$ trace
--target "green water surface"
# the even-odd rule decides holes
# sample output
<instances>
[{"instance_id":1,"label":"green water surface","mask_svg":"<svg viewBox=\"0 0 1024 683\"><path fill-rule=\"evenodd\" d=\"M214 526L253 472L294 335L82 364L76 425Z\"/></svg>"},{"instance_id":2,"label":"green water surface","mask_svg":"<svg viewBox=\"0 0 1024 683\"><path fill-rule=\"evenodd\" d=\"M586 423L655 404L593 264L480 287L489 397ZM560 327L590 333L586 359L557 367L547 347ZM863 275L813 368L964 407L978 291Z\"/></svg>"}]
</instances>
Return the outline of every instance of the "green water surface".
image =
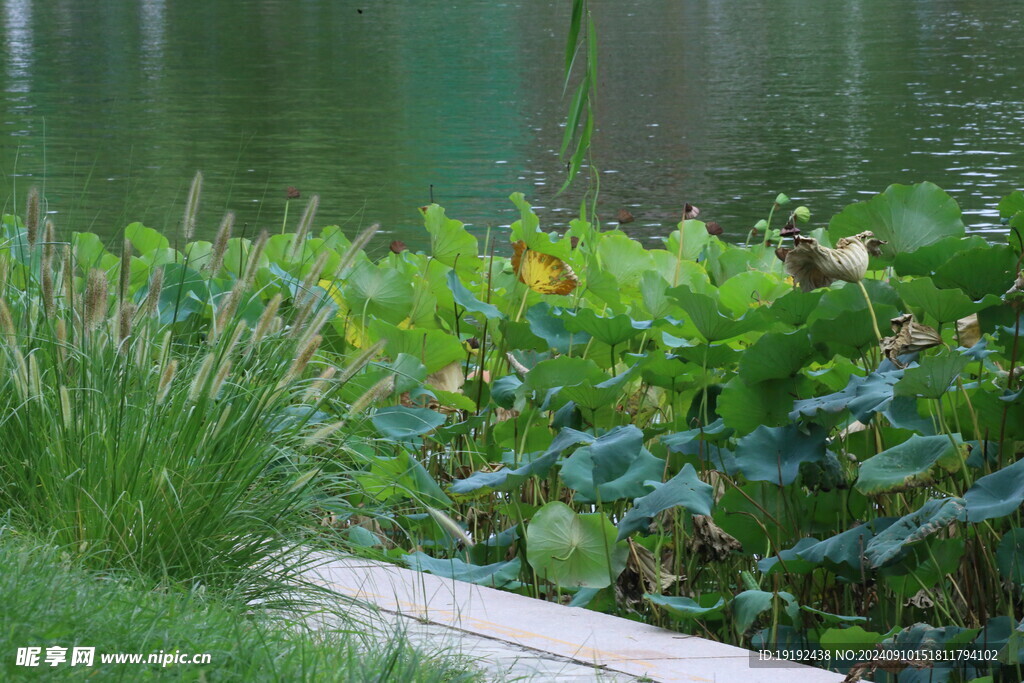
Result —
<instances>
[{"instance_id":1,"label":"green water surface","mask_svg":"<svg viewBox=\"0 0 1024 683\"><path fill-rule=\"evenodd\" d=\"M209 236L226 208L237 212L239 228L280 230L288 185L323 198L318 224L337 223L353 230L379 221L387 237L422 243L417 207L434 197L453 216L498 235L516 216L507 194L520 190L537 206L545 227L557 227L577 212L585 183L558 197L565 169L557 154L567 103L561 84L569 0L443 2L316 0L0 0L0 161L5 209L20 208L29 185L41 185L58 230L95 230L111 240L130 219L164 230L177 229L189 181L198 168L206 174L199 231ZM664 235L687 200L733 235L745 234L780 191L809 206L819 224L845 205L899 182L932 180L956 196L973 230L998 230L997 200L1021 185L1021 129L1024 122L1021 4L1012 0L621 0L592 3L600 39L600 79L594 159L600 176L600 216L609 223L623 207L637 217L626 229L642 238ZM301 213L301 200L288 207L290 223Z\"/></svg>"}]
</instances>

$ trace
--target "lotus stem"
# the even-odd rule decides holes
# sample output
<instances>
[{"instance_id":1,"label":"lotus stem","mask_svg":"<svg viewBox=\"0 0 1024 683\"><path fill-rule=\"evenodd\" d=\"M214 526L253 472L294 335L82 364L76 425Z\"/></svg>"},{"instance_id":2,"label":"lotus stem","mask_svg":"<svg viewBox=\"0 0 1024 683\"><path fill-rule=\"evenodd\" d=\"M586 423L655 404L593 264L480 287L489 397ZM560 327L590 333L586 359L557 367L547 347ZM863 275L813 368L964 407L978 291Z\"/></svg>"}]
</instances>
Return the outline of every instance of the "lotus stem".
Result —
<instances>
[{"instance_id":1,"label":"lotus stem","mask_svg":"<svg viewBox=\"0 0 1024 683\"><path fill-rule=\"evenodd\" d=\"M866 302L870 314L872 326L877 340L880 345L883 338L877 323L875 312L869 295L864 285L862 280L857 282Z\"/></svg>"}]
</instances>

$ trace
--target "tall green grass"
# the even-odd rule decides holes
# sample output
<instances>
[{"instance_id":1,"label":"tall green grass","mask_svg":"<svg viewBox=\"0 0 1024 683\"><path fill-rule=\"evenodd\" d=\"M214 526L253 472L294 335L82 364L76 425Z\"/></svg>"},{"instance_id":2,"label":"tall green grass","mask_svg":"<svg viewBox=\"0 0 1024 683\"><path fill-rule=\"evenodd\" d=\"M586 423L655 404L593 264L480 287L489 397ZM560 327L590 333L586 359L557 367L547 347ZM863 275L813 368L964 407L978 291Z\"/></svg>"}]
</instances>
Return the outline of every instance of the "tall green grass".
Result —
<instances>
[{"instance_id":1,"label":"tall green grass","mask_svg":"<svg viewBox=\"0 0 1024 683\"><path fill-rule=\"evenodd\" d=\"M248 599L281 597L303 563L304 529L315 528L312 515L321 462L307 444L323 395L307 393L306 369L318 349L323 316L304 315L304 323L275 302L265 308L251 292L252 276L242 276L214 302L215 324L198 330L175 320L174 310L190 303L183 283L161 283L160 270L136 298L129 297L130 260L106 269L84 267L77 254L54 238L52 226L42 229L29 227L0 254L0 485L0 506L20 528L51 535L58 545L76 549L95 567L131 569L157 580L243 590Z\"/></svg>"}]
</instances>

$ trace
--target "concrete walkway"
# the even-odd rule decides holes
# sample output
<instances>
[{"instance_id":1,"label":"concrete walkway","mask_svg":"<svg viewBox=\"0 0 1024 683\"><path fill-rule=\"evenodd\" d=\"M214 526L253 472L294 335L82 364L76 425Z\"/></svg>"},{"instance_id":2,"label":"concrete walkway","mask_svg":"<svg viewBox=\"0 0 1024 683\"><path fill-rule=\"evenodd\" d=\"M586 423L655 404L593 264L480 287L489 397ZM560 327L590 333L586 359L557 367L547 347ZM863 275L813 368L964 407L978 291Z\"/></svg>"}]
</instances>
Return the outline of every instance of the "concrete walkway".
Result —
<instances>
[{"instance_id":1,"label":"concrete walkway","mask_svg":"<svg viewBox=\"0 0 1024 683\"><path fill-rule=\"evenodd\" d=\"M388 564L350 558L329 559L307 574L307 578L339 593L370 603L393 619L393 627L406 631L412 642L431 650L443 650L470 658L495 681L531 679L543 681L692 681L716 683L840 683L844 676L797 664L782 668L752 668L750 652L743 649L580 608L572 608L472 584L409 570Z\"/></svg>"}]
</instances>

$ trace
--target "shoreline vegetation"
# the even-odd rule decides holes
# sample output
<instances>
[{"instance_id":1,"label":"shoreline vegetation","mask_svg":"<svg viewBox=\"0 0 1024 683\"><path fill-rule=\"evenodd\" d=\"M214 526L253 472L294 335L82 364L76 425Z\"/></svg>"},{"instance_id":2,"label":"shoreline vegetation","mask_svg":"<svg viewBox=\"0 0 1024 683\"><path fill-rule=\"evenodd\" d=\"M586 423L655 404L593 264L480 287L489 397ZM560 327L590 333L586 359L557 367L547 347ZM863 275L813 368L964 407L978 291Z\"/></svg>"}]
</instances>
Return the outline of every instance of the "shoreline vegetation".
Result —
<instances>
[{"instance_id":1,"label":"shoreline vegetation","mask_svg":"<svg viewBox=\"0 0 1024 683\"><path fill-rule=\"evenodd\" d=\"M196 174L178 236L131 223L116 254L91 233L64 235L40 214L38 193L29 195L24 218L4 215L0 236L0 503L9 535L48 540L87 572L128 574L143 591L205 591L234 606L295 607L292 584L302 561L282 567L278 559L305 548L330 548L382 558L424 571L619 615L750 648L863 648L880 644L997 648L1001 665L1019 676L1024 546L1020 507L1024 499L1024 386L1021 381L1022 245L1024 194L1015 191L999 205L1010 232L1004 242L966 235L957 203L934 184L894 185L810 231L810 211L780 195L746 245L728 244L695 217L684 219L656 250L580 215L563 234L546 233L520 193L506 259L434 204L420 209L431 249L415 254L398 241L377 261L364 252L376 229L347 237L336 225L316 229L317 198L311 199L293 230L246 239L233 236L230 213L212 242L193 239L203 183ZM980 679L993 671L975 660L948 670L950 682ZM0 560L28 552L2 538Z\"/></svg>"}]
</instances>

